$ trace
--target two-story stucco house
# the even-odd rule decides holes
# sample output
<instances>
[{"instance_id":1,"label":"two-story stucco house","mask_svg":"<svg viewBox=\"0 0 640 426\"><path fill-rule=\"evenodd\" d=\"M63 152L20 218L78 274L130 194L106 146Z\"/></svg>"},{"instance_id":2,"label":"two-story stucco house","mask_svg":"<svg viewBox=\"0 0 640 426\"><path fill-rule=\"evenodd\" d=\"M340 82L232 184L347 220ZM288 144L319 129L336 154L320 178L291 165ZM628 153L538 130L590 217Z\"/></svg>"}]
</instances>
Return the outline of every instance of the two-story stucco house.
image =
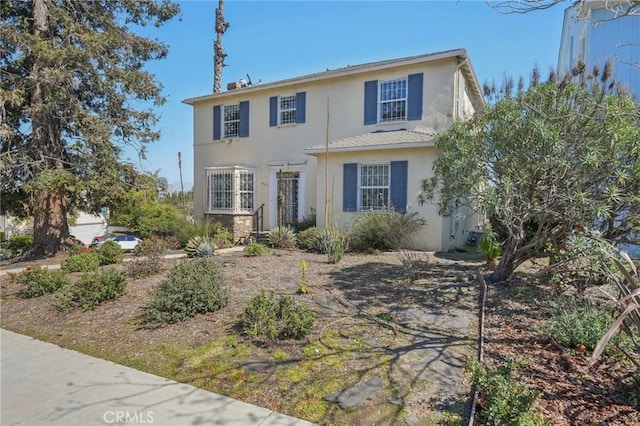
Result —
<instances>
[{"instance_id":1,"label":"two-story stucco house","mask_svg":"<svg viewBox=\"0 0 640 426\"><path fill-rule=\"evenodd\" d=\"M454 120L469 118L483 103L481 91L466 50L460 49L346 67L269 83L249 86L231 85L228 91L184 100L194 108L194 196L196 217L210 217L233 229L236 237L247 236L252 230L254 213L263 205L265 229L295 223L313 208L317 211L317 226L324 227L325 198L329 200L329 212L333 221L347 227L359 211L394 209L403 212L416 212L427 221L421 232L414 237L413 247L428 250L445 250L463 243L468 232L478 227L477 216L463 209L454 214L441 217L435 204L419 205L416 198L421 180L430 176L433 162L439 153L434 144L434 134L448 128Z\"/></svg>"}]
</instances>

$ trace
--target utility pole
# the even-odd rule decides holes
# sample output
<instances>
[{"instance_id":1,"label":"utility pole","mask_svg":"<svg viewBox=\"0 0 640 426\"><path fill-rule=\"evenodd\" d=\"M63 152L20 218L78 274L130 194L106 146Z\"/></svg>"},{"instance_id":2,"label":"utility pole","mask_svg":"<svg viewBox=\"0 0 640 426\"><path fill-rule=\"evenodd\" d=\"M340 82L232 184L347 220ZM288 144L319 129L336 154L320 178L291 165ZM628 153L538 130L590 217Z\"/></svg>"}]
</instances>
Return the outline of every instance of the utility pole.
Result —
<instances>
[{"instance_id":1,"label":"utility pole","mask_svg":"<svg viewBox=\"0 0 640 426\"><path fill-rule=\"evenodd\" d=\"M229 26L229 23L225 22L223 14L224 0L219 0L219 5L215 12L215 23L216 39L214 43L214 74L213 93L217 93L221 92L222 71L225 65L224 61L227 55L224 51L222 44L222 36Z\"/></svg>"},{"instance_id":2,"label":"utility pole","mask_svg":"<svg viewBox=\"0 0 640 426\"><path fill-rule=\"evenodd\" d=\"M178 165L179 169L180 185L181 189L180 194L182 205L183 213L188 220L187 210L186 212L186 210L185 195L183 182L182 169L182 162L181 153L182 152L178 151Z\"/></svg>"},{"instance_id":3,"label":"utility pole","mask_svg":"<svg viewBox=\"0 0 640 426\"><path fill-rule=\"evenodd\" d=\"M327 98L326 130L325 137L325 191L324 214L324 228L328 230L329 224L329 193L328 188L329 176L328 178L329 168L328 164L329 160L329 131L330 125L329 98Z\"/></svg>"}]
</instances>

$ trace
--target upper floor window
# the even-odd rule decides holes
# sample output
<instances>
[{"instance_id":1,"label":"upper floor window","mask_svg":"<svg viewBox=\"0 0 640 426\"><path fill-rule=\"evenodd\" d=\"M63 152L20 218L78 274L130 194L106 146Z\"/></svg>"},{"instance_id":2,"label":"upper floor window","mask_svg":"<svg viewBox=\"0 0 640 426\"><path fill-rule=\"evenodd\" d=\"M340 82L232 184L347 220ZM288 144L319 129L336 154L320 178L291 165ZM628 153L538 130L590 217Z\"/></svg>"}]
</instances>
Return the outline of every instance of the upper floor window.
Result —
<instances>
[{"instance_id":1,"label":"upper floor window","mask_svg":"<svg viewBox=\"0 0 640 426\"><path fill-rule=\"evenodd\" d=\"M279 99L279 125L292 124L296 122L296 95L291 95L289 96L281 96Z\"/></svg>"},{"instance_id":2,"label":"upper floor window","mask_svg":"<svg viewBox=\"0 0 640 426\"><path fill-rule=\"evenodd\" d=\"M407 78L401 78L401 79L382 81L379 82L378 93L378 122L382 123L394 121L405 121L407 109Z\"/></svg>"},{"instance_id":3,"label":"upper floor window","mask_svg":"<svg viewBox=\"0 0 640 426\"><path fill-rule=\"evenodd\" d=\"M235 104L231 105L224 105L223 121L224 134L222 138L231 138L238 137L239 135L240 114L239 113L239 104Z\"/></svg>"},{"instance_id":4,"label":"upper floor window","mask_svg":"<svg viewBox=\"0 0 640 426\"><path fill-rule=\"evenodd\" d=\"M238 103L225 105L215 105L213 108L213 140L238 138L249 136L249 101L242 101Z\"/></svg>"},{"instance_id":5,"label":"upper floor window","mask_svg":"<svg viewBox=\"0 0 640 426\"><path fill-rule=\"evenodd\" d=\"M392 123L409 120L422 120L423 106L423 73L417 73L403 77L387 80L373 80L364 82L364 125Z\"/></svg>"},{"instance_id":6,"label":"upper floor window","mask_svg":"<svg viewBox=\"0 0 640 426\"><path fill-rule=\"evenodd\" d=\"M292 95L274 96L269 99L269 124L271 127L282 126L305 123L306 115L306 92L299 92Z\"/></svg>"}]
</instances>

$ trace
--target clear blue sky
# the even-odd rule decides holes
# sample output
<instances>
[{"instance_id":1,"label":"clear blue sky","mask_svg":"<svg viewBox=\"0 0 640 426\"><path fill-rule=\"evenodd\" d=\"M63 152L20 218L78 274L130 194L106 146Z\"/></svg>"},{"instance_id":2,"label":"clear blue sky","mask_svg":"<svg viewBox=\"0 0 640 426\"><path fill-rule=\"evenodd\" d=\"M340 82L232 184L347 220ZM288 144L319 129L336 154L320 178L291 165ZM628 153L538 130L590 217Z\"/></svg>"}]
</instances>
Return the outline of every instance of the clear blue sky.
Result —
<instances>
[{"instance_id":1,"label":"clear blue sky","mask_svg":"<svg viewBox=\"0 0 640 426\"><path fill-rule=\"evenodd\" d=\"M350 65L459 48L467 49L480 83L494 79L500 84L504 75L528 77L533 66L537 64L544 76L557 62L564 10L570 3L523 15L501 15L482 1L253 1L225 0L224 15L230 26L222 39L227 55L222 86L250 75L253 82L268 82ZM213 79L212 45L215 38L213 23L218 1L191 0L179 2L182 9L182 20L175 19L159 29L144 29L145 33L170 45L167 59L149 64L148 68L164 86L167 102L159 109L161 140L148 146L148 159L140 164L134 154L126 156L147 172L160 169L160 175L175 183L174 190L179 190L178 151L182 152L183 177L186 190L191 187L193 180L193 137L192 108L182 103L183 99L212 93Z\"/></svg>"}]
</instances>

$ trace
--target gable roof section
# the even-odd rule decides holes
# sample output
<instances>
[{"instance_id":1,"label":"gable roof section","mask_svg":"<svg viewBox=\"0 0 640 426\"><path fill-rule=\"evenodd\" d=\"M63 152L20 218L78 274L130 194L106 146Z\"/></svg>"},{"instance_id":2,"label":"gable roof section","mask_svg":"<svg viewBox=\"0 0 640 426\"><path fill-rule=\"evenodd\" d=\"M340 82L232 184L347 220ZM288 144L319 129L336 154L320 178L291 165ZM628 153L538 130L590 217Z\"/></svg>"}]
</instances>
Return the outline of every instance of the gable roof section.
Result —
<instances>
[{"instance_id":1,"label":"gable roof section","mask_svg":"<svg viewBox=\"0 0 640 426\"><path fill-rule=\"evenodd\" d=\"M426 147L431 147L435 146L435 141L432 133L420 131L410 131L402 129L400 130L371 132L345 138L330 142L329 147L329 152L345 152L388 149ZM326 144L320 144L305 149L306 153L311 155L322 154L326 152Z\"/></svg>"},{"instance_id":2,"label":"gable roof section","mask_svg":"<svg viewBox=\"0 0 640 426\"><path fill-rule=\"evenodd\" d=\"M462 49L454 49L445 51L394 59L385 60L349 66L301 76L268 83L263 83L233 90L184 99L183 103L191 105L210 100L223 98L241 93L249 93L315 81L325 80L372 71L381 70L395 67L454 58L458 58L458 62L465 76L472 83L468 86L476 99L474 106L478 102L483 103L482 92L466 50Z\"/></svg>"}]
</instances>

